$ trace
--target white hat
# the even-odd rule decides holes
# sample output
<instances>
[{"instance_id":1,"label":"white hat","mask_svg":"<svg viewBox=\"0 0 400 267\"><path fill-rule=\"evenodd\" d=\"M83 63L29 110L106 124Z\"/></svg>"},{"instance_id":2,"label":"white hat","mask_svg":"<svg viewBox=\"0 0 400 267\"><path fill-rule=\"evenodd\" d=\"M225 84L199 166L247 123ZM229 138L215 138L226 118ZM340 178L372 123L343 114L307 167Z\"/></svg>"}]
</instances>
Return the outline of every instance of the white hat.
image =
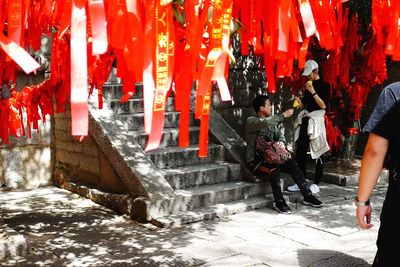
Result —
<instances>
[{"instance_id":1,"label":"white hat","mask_svg":"<svg viewBox=\"0 0 400 267\"><path fill-rule=\"evenodd\" d=\"M303 71L302 76L306 76L310 75L312 71L319 68L318 63L316 61L312 60L307 60L305 64L304 70Z\"/></svg>"}]
</instances>

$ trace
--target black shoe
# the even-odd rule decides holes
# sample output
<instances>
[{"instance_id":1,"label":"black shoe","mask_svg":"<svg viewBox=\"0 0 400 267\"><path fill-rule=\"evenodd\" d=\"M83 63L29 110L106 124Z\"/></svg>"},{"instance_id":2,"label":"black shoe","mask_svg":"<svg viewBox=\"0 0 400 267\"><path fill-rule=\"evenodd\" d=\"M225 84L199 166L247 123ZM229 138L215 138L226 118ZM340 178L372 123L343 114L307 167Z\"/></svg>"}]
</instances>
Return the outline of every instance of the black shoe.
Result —
<instances>
[{"instance_id":1,"label":"black shoe","mask_svg":"<svg viewBox=\"0 0 400 267\"><path fill-rule=\"evenodd\" d=\"M304 205L308 205L314 207L319 208L323 206L323 203L312 194L309 195L304 197L303 202Z\"/></svg>"},{"instance_id":2,"label":"black shoe","mask_svg":"<svg viewBox=\"0 0 400 267\"><path fill-rule=\"evenodd\" d=\"M280 213L285 214L291 214L292 212L288 205L287 205L285 201L277 201L279 202L273 204L275 205L273 206L275 210L276 210Z\"/></svg>"}]
</instances>

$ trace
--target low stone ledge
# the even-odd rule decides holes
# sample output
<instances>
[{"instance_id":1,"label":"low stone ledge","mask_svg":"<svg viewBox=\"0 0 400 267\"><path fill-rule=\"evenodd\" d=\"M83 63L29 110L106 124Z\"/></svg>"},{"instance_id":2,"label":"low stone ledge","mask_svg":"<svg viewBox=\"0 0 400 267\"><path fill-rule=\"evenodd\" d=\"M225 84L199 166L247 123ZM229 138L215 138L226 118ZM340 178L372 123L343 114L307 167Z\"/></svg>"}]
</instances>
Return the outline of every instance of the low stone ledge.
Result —
<instances>
[{"instance_id":1,"label":"low stone ledge","mask_svg":"<svg viewBox=\"0 0 400 267\"><path fill-rule=\"evenodd\" d=\"M0 260L11 259L21 257L25 255L28 249L28 242L25 237L14 230L5 225L0 220Z\"/></svg>"},{"instance_id":2,"label":"low stone ledge","mask_svg":"<svg viewBox=\"0 0 400 267\"><path fill-rule=\"evenodd\" d=\"M147 208L142 205L137 205L140 203L134 199L131 195L127 194L119 194L107 193L96 189L90 188L86 186L80 185L70 182L64 182L59 185L59 187L67 190L89 199L99 204L115 211L120 214L125 214L140 222L144 222L148 220ZM146 203L145 201L141 201L140 204Z\"/></svg>"}]
</instances>

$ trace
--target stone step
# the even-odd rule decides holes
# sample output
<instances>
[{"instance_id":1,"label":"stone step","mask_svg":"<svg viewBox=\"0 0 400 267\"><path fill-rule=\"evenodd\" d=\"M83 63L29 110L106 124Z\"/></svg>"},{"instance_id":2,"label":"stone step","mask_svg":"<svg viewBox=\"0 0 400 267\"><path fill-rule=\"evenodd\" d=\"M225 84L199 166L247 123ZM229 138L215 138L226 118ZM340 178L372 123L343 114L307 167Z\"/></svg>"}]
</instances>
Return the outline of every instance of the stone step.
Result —
<instances>
[{"instance_id":1,"label":"stone step","mask_svg":"<svg viewBox=\"0 0 400 267\"><path fill-rule=\"evenodd\" d=\"M186 166L174 169L167 169L163 170L165 177L174 189L180 189L199 186L204 185L221 183L230 180L239 180L241 176L241 168L240 164L224 162L220 162L218 163L214 163L202 164Z\"/></svg>"},{"instance_id":2,"label":"stone step","mask_svg":"<svg viewBox=\"0 0 400 267\"><path fill-rule=\"evenodd\" d=\"M120 118L127 123L127 127L128 131L131 131L143 129L144 125L144 113L137 113L135 114L125 114L119 115ZM164 128L175 128L179 127L179 123L180 113L178 112L165 112L165 115ZM190 126L194 125L195 119L194 121L193 115L191 112L189 123Z\"/></svg>"},{"instance_id":3,"label":"stone step","mask_svg":"<svg viewBox=\"0 0 400 267\"><path fill-rule=\"evenodd\" d=\"M202 158L198 157L199 146L190 146L186 148L172 147L164 147L148 152L151 159L158 168L163 169L183 167L184 166L198 164L203 164L213 162L223 161L225 156L225 152L223 146L214 144L208 144L208 155L206 158Z\"/></svg>"},{"instance_id":4,"label":"stone step","mask_svg":"<svg viewBox=\"0 0 400 267\"><path fill-rule=\"evenodd\" d=\"M121 99L122 95L123 95L122 90L122 84L112 83L105 83L103 86L103 96L105 99L112 100L117 100ZM139 98L143 98L143 85L138 83L137 85L136 83L136 94L132 97Z\"/></svg>"},{"instance_id":5,"label":"stone step","mask_svg":"<svg viewBox=\"0 0 400 267\"><path fill-rule=\"evenodd\" d=\"M127 101L128 102L121 103L119 99L117 99L109 100L110 106L116 114L127 114L142 113L144 112L143 105L143 99L141 98L133 98ZM174 98L170 97L168 99L167 97L166 107L166 111L174 111Z\"/></svg>"},{"instance_id":6,"label":"stone step","mask_svg":"<svg viewBox=\"0 0 400 267\"><path fill-rule=\"evenodd\" d=\"M177 128L165 128L163 131L163 135L161 140L160 147L178 146L179 134L179 129ZM189 144L198 144L199 132L200 132L199 127L195 126L191 126L190 128L189 126ZM133 131L133 135L135 135L137 141L142 148L146 147L147 141L147 134L145 134L143 130Z\"/></svg>"},{"instance_id":7,"label":"stone step","mask_svg":"<svg viewBox=\"0 0 400 267\"><path fill-rule=\"evenodd\" d=\"M268 187L266 183L251 183L240 180L234 180L221 183L190 188L187 189L175 190L175 195L174 199L164 200L157 205L162 208L162 212L159 214L175 214L179 212L195 210L196 209L209 207L219 203L225 203L242 200L243 201L249 198L266 194L270 192L270 187Z\"/></svg>"},{"instance_id":8,"label":"stone step","mask_svg":"<svg viewBox=\"0 0 400 267\"><path fill-rule=\"evenodd\" d=\"M191 210L202 207L208 207L218 203L232 202L233 201L246 199L257 195L266 194L266 184L260 183L251 183L240 180L234 180L217 184L207 185L174 191L176 195L185 197L190 194L191 198L191 201L187 207L187 210Z\"/></svg>"},{"instance_id":9,"label":"stone step","mask_svg":"<svg viewBox=\"0 0 400 267\"><path fill-rule=\"evenodd\" d=\"M272 207L273 203L272 195L267 195L265 196L257 196L246 199L234 201L226 203L221 203L213 205L209 207L204 208L200 208L190 211L186 211L163 217L155 219L163 226L166 227L177 227L181 226L185 224L192 223L205 220L210 220L216 218L235 214L263 208L268 207Z\"/></svg>"}]
</instances>

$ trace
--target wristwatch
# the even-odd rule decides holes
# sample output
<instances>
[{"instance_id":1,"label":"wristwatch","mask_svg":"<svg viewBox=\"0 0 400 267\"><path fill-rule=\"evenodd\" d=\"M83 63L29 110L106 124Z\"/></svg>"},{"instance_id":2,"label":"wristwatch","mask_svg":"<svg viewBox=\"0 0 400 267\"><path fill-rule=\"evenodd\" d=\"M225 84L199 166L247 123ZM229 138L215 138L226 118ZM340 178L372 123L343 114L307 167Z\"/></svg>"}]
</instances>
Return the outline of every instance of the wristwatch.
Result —
<instances>
[{"instance_id":1,"label":"wristwatch","mask_svg":"<svg viewBox=\"0 0 400 267\"><path fill-rule=\"evenodd\" d=\"M370 206L370 199L369 199L366 201L359 201L357 196L356 198L355 196L355 204L357 207L361 207Z\"/></svg>"}]
</instances>

